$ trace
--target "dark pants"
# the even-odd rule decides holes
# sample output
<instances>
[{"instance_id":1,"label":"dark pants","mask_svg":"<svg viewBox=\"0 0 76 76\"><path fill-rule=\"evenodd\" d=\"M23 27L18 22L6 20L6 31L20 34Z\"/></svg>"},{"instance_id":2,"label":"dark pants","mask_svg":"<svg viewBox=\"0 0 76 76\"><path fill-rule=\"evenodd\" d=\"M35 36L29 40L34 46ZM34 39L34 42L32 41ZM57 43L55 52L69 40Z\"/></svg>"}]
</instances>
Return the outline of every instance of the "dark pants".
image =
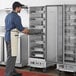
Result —
<instances>
[{"instance_id":1,"label":"dark pants","mask_svg":"<svg viewBox=\"0 0 76 76\"><path fill-rule=\"evenodd\" d=\"M6 42L7 52L7 60L6 67L5 76L12 76L12 75L15 70L16 57L17 56L11 56L11 43Z\"/></svg>"}]
</instances>

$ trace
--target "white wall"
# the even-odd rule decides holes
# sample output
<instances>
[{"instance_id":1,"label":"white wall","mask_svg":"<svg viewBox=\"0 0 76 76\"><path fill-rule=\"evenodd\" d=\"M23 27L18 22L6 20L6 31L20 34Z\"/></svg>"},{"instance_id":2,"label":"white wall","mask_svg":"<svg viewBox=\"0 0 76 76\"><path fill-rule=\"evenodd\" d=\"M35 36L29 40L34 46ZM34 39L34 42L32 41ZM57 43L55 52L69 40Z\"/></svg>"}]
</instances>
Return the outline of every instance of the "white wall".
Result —
<instances>
[{"instance_id":1,"label":"white wall","mask_svg":"<svg viewBox=\"0 0 76 76\"><path fill-rule=\"evenodd\" d=\"M24 27L28 27L29 25L29 15L26 9L22 9L21 13L19 14L21 18L22 24Z\"/></svg>"},{"instance_id":2,"label":"white wall","mask_svg":"<svg viewBox=\"0 0 76 76\"><path fill-rule=\"evenodd\" d=\"M76 4L76 0L0 0L0 9L3 8L11 8L12 4L14 1L18 1L26 5L31 6L40 6L43 5L41 6L46 5L52 5L57 4L55 5L60 4Z\"/></svg>"},{"instance_id":3,"label":"white wall","mask_svg":"<svg viewBox=\"0 0 76 76\"><path fill-rule=\"evenodd\" d=\"M1 0L0 3L0 9L11 8L12 7L12 3L15 1L19 1L19 2L29 6L29 7L32 6L40 6L49 5L53 4L51 5L55 4L59 4L59 0ZM20 15L22 19L22 23L25 27L29 26L29 24L28 13L27 13L25 9L25 11L23 10L20 14ZM1 17L0 21L0 23L1 21L0 26L5 25L4 22L5 16L8 15L4 12L2 12L4 13L0 12L0 19Z\"/></svg>"},{"instance_id":4,"label":"white wall","mask_svg":"<svg viewBox=\"0 0 76 76\"><path fill-rule=\"evenodd\" d=\"M4 20L5 22L5 18L7 14L5 11L0 11L0 26L4 26L5 24Z\"/></svg>"},{"instance_id":5,"label":"white wall","mask_svg":"<svg viewBox=\"0 0 76 76\"><path fill-rule=\"evenodd\" d=\"M19 14L21 17L22 24L24 27L28 27L29 25L29 15L27 11L27 10L22 9L21 13ZM2 10L0 10L0 26L5 26L5 18L8 13L6 11Z\"/></svg>"},{"instance_id":6,"label":"white wall","mask_svg":"<svg viewBox=\"0 0 76 76\"><path fill-rule=\"evenodd\" d=\"M76 4L76 0L1 0L0 3L0 9L9 8L13 7L12 6L12 4L14 1L18 1L24 4L30 6L28 7L33 6L39 6L50 5L54 5L67 4ZM27 27L28 25L29 27L29 20L28 13L27 13L25 9L25 11L23 10L20 15L22 19L22 24ZM4 11L3 14L0 10L0 27L1 25L5 25L4 22L4 18L5 20L6 13Z\"/></svg>"},{"instance_id":7,"label":"white wall","mask_svg":"<svg viewBox=\"0 0 76 76\"><path fill-rule=\"evenodd\" d=\"M31 6L36 6L47 5L56 4L60 4L60 1L62 0L1 0L0 3L0 8L11 8L12 4L14 1L18 1L26 5Z\"/></svg>"},{"instance_id":8,"label":"white wall","mask_svg":"<svg viewBox=\"0 0 76 76\"><path fill-rule=\"evenodd\" d=\"M61 0L61 4L75 4L76 6L76 0Z\"/></svg>"}]
</instances>

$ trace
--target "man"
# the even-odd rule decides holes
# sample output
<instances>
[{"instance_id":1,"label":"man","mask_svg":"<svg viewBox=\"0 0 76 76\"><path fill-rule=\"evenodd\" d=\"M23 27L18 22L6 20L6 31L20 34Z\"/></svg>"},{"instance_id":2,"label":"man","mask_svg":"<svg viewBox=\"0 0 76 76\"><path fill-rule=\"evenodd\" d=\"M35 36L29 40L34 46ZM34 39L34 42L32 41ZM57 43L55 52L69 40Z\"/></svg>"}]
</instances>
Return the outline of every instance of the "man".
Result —
<instances>
[{"instance_id":1,"label":"man","mask_svg":"<svg viewBox=\"0 0 76 76\"><path fill-rule=\"evenodd\" d=\"M21 32L25 34L28 34L29 33L28 29L24 28L22 25L20 16L17 14L20 13L21 10L24 5L18 2L14 2L12 6L13 11L6 16L5 21L5 27L6 33L5 34L5 38L7 49L7 60L6 67L5 76L16 76L17 74L16 70L15 69L16 56L11 56L11 40L10 36L12 36L10 34L11 30L16 28L17 29Z\"/></svg>"}]
</instances>

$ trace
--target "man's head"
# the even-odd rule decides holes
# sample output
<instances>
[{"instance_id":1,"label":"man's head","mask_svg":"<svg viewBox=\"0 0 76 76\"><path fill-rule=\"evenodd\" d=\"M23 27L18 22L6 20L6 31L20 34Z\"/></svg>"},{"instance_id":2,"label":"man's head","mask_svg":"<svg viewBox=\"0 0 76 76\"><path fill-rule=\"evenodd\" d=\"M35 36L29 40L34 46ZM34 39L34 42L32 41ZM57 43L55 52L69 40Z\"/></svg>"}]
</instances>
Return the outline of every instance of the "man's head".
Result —
<instances>
[{"instance_id":1,"label":"man's head","mask_svg":"<svg viewBox=\"0 0 76 76\"><path fill-rule=\"evenodd\" d=\"M14 12L15 11L18 13L20 13L21 10L24 5L18 2L14 2L12 6Z\"/></svg>"}]
</instances>

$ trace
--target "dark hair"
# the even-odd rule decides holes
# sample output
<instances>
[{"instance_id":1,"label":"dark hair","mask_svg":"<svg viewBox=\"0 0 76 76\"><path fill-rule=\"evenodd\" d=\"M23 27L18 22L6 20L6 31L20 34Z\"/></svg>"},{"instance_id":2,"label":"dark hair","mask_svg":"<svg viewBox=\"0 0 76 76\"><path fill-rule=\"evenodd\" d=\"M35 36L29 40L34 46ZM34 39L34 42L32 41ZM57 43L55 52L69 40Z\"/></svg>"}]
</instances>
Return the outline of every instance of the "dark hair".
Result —
<instances>
[{"instance_id":1,"label":"dark hair","mask_svg":"<svg viewBox=\"0 0 76 76\"><path fill-rule=\"evenodd\" d=\"M24 5L18 2L14 2L12 6L13 10L17 9L16 8L16 7L20 7L24 6Z\"/></svg>"}]
</instances>

